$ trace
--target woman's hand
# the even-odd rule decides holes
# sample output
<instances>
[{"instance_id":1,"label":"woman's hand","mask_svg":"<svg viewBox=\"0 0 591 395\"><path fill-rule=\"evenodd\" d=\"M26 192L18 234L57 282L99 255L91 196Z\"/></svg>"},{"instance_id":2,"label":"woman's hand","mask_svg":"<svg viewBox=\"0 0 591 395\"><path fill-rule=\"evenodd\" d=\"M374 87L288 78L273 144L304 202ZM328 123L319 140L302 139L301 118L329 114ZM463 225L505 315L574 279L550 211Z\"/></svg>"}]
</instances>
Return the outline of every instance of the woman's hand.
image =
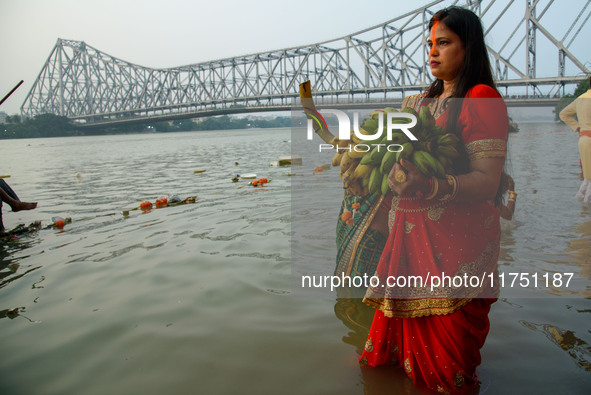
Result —
<instances>
[{"instance_id":1,"label":"woman's hand","mask_svg":"<svg viewBox=\"0 0 591 395\"><path fill-rule=\"evenodd\" d=\"M511 176L507 176L508 178L508 184L507 182L508 188L509 190L514 191L515 189L515 184L513 178Z\"/></svg>"},{"instance_id":2,"label":"woman's hand","mask_svg":"<svg viewBox=\"0 0 591 395\"><path fill-rule=\"evenodd\" d=\"M390 172L388 177L390 189L399 195L408 194L415 194L418 190L426 194L429 190L429 178L425 176L410 162L404 159L402 159L400 163L395 163L395 164ZM404 172L405 177L396 177L396 172Z\"/></svg>"}]
</instances>

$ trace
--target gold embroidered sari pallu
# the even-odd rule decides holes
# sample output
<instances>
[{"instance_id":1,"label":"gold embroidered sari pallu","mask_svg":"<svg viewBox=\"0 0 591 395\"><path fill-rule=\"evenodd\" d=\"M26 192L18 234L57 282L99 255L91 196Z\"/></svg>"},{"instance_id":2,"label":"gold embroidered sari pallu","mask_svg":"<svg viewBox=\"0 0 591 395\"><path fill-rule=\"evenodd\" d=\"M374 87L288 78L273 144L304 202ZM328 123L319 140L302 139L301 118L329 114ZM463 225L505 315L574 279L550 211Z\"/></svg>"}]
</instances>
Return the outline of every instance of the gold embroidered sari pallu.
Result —
<instances>
[{"instance_id":1,"label":"gold embroidered sari pallu","mask_svg":"<svg viewBox=\"0 0 591 395\"><path fill-rule=\"evenodd\" d=\"M445 202L420 199L415 196L393 197L390 213L390 234L376 272L379 283L374 282L366 294L365 303L383 311L386 316L411 317L451 313L477 297L492 298L498 296L497 264L500 242L499 212L492 202ZM506 147L507 119L506 108L501 98L485 98L464 100L458 123L469 159L504 158ZM445 127L448 114L440 103L424 101L424 94L408 97L403 106L412 106L417 110L426 103L432 108L438 125Z\"/></svg>"},{"instance_id":2,"label":"gold embroidered sari pallu","mask_svg":"<svg viewBox=\"0 0 591 395\"><path fill-rule=\"evenodd\" d=\"M425 204L422 200L403 198L393 198L392 209L397 218L391 231L404 237L389 237L381 259L389 264L380 264L375 274L379 283L374 283L367 291L365 301L368 305L382 310L385 316L408 317L417 317L435 314L447 314L456 310L477 297L496 297L498 290L496 265L499 251L500 233L498 211L491 203L481 204L440 203ZM465 212L471 212L470 225L462 220ZM481 224L478 230L468 231L475 221Z\"/></svg>"}]
</instances>

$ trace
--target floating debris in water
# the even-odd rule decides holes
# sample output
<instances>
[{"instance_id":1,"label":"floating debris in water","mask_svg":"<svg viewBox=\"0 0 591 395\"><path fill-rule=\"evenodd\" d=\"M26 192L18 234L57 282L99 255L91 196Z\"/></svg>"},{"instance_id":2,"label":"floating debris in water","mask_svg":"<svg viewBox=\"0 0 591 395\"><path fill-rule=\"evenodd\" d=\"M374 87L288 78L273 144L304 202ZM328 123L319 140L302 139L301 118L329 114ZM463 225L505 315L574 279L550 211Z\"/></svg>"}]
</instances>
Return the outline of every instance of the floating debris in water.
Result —
<instances>
[{"instance_id":1,"label":"floating debris in water","mask_svg":"<svg viewBox=\"0 0 591 395\"><path fill-rule=\"evenodd\" d=\"M122 213L125 217L129 216L131 211L135 211L140 209L144 212L149 212L154 205L158 208L162 208L175 206L183 204L195 203L198 197L194 196L190 196L183 200L182 201L178 195L174 195L169 199L164 197L157 199L155 203L151 203L150 201L146 201L142 202L139 206L128 210L123 210Z\"/></svg>"}]
</instances>

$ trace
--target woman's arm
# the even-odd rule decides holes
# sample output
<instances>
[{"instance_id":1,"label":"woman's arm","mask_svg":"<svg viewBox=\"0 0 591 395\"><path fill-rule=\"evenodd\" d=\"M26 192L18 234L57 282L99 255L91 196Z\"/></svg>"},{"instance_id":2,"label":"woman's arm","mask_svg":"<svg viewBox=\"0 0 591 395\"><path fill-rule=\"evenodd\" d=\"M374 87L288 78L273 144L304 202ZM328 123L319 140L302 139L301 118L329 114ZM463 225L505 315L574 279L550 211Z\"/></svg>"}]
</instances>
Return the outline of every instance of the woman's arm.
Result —
<instances>
[{"instance_id":1,"label":"woman's arm","mask_svg":"<svg viewBox=\"0 0 591 395\"><path fill-rule=\"evenodd\" d=\"M499 208L500 216L505 219L508 220L512 220L515 208L515 200L509 200L507 204L508 205L501 204Z\"/></svg>"},{"instance_id":2,"label":"woman's arm","mask_svg":"<svg viewBox=\"0 0 591 395\"><path fill-rule=\"evenodd\" d=\"M577 119L575 118L576 112L576 100L574 100L559 113L559 116L562 121L574 131L578 132L579 125Z\"/></svg>"},{"instance_id":3,"label":"woman's arm","mask_svg":"<svg viewBox=\"0 0 591 395\"><path fill-rule=\"evenodd\" d=\"M454 196L454 200L463 201L480 201L493 200L497 194L504 162L508 123L508 117L505 103L494 88L484 85L477 85L470 90L465 100L461 103L462 107L458 121L458 126L465 144L469 159L469 169L468 173L457 176L456 190ZM424 197L432 199L439 199L454 191L454 184L450 185L446 179L434 179L424 176L409 160L404 160L399 164L395 165L389 175L390 189L399 194L411 194L419 192ZM397 170L403 170L406 174L406 181L398 184L394 176Z\"/></svg>"},{"instance_id":4,"label":"woman's arm","mask_svg":"<svg viewBox=\"0 0 591 395\"><path fill-rule=\"evenodd\" d=\"M504 162L504 158L483 158L470 161L470 172L463 175L457 176L458 182L458 189L455 200L462 201L478 201L493 200L497 193Z\"/></svg>"},{"instance_id":5,"label":"woman's arm","mask_svg":"<svg viewBox=\"0 0 591 395\"><path fill-rule=\"evenodd\" d=\"M457 176L457 190L454 200L459 201L480 201L493 200L496 195L499 184L504 162L504 158L484 158L471 160L469 173ZM419 192L424 196L430 196L434 191L434 181L437 185L437 193L431 199L439 199L453 191L453 185L449 185L445 179L438 179L434 180L424 175L410 162L406 160L402 160L402 162L395 164L389 175L389 183L392 190L400 195L403 194L413 194ZM396 182L394 175L399 169L406 172L406 182L402 183Z\"/></svg>"}]
</instances>

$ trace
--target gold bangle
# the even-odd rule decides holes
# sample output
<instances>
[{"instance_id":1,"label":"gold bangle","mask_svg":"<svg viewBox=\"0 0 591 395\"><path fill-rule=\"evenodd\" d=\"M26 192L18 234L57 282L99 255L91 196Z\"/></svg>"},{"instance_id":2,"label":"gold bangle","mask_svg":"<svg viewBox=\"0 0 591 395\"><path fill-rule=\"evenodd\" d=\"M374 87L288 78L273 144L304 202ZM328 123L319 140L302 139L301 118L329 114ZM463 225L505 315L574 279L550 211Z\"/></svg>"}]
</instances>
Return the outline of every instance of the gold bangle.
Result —
<instances>
[{"instance_id":1,"label":"gold bangle","mask_svg":"<svg viewBox=\"0 0 591 395\"><path fill-rule=\"evenodd\" d=\"M443 201L447 201L452 200L454 199L457 193L457 177L456 177L452 175L446 175L445 178L448 184L451 188L450 192L442 196L439 200L443 202Z\"/></svg>"},{"instance_id":2,"label":"gold bangle","mask_svg":"<svg viewBox=\"0 0 591 395\"><path fill-rule=\"evenodd\" d=\"M509 199L515 200L517 196L517 192L516 194L515 192L510 190L509 192L508 190L509 195L508 196Z\"/></svg>"},{"instance_id":3,"label":"gold bangle","mask_svg":"<svg viewBox=\"0 0 591 395\"><path fill-rule=\"evenodd\" d=\"M459 192L459 189L460 181L458 177L456 176L454 176L456 183L456 189L454 193L454 200L456 196Z\"/></svg>"},{"instance_id":4,"label":"gold bangle","mask_svg":"<svg viewBox=\"0 0 591 395\"><path fill-rule=\"evenodd\" d=\"M438 179L434 176L432 176L431 180L431 184L432 188L431 193L430 192L429 196L425 197L425 200L430 200L434 198L437 195L438 191L439 184L438 183Z\"/></svg>"}]
</instances>

